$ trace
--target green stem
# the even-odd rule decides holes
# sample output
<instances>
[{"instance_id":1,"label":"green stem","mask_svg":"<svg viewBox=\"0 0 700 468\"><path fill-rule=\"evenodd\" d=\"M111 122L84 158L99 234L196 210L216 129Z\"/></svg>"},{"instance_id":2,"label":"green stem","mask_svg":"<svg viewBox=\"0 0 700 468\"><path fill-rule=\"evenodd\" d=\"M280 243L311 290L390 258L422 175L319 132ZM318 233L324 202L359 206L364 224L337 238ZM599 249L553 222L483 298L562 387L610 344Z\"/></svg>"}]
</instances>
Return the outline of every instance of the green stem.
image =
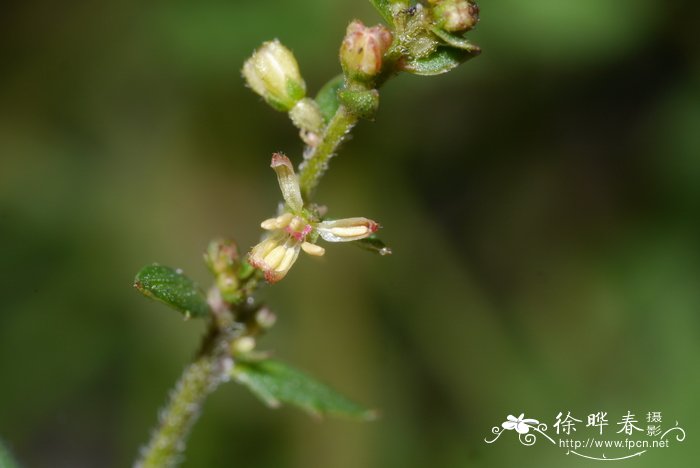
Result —
<instances>
[{"instance_id":1,"label":"green stem","mask_svg":"<svg viewBox=\"0 0 700 468\"><path fill-rule=\"evenodd\" d=\"M151 468L174 467L180 462L190 430L198 418L205 400L223 381L227 380L232 361L227 352L230 347L231 336L214 328L206 338L200 355L186 368L171 394L168 402L161 414L158 426L154 431L148 444L143 448L139 460L134 464L135 468Z\"/></svg>"},{"instance_id":2,"label":"green stem","mask_svg":"<svg viewBox=\"0 0 700 468\"><path fill-rule=\"evenodd\" d=\"M341 105L329 122L318 145L313 148L302 165L299 176L302 193L307 201L328 167L328 162L335 153L345 137L359 120L358 116L348 111L346 107Z\"/></svg>"}]
</instances>

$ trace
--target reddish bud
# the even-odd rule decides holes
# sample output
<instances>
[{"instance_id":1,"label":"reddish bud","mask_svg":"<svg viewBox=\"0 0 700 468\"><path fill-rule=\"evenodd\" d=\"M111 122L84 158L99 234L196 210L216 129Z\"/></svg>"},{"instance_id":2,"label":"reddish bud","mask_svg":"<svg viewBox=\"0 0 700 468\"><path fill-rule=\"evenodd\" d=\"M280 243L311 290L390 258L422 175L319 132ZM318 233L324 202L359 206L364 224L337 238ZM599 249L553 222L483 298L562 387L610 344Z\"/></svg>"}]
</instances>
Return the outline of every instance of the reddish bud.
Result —
<instances>
[{"instance_id":1,"label":"reddish bud","mask_svg":"<svg viewBox=\"0 0 700 468\"><path fill-rule=\"evenodd\" d=\"M479 20L479 6L471 0L432 0L430 3L434 4L433 10L433 14L438 26L449 32L465 32L475 27Z\"/></svg>"},{"instance_id":2,"label":"reddish bud","mask_svg":"<svg viewBox=\"0 0 700 468\"><path fill-rule=\"evenodd\" d=\"M381 72L384 55L391 45L393 38L392 34L386 27L379 25L372 27L366 27L360 20L355 20L349 25L340 50L340 58L343 69L350 78L360 81L369 81Z\"/></svg>"}]
</instances>

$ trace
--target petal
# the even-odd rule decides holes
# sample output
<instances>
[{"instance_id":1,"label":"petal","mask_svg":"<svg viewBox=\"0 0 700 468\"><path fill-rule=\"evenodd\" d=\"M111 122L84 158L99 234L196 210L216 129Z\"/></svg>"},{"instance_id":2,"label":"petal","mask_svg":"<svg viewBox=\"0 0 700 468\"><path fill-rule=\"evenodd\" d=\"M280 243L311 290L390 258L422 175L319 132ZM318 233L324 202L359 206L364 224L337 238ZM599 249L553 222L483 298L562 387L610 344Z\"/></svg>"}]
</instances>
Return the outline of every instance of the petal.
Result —
<instances>
[{"instance_id":1,"label":"petal","mask_svg":"<svg viewBox=\"0 0 700 468\"><path fill-rule=\"evenodd\" d=\"M502 427L507 430L511 430L515 429L517 424L516 423L511 421L507 421L507 422L502 423Z\"/></svg>"},{"instance_id":2,"label":"petal","mask_svg":"<svg viewBox=\"0 0 700 468\"><path fill-rule=\"evenodd\" d=\"M516 417L512 415L508 415L507 418L508 421L517 422L518 422L518 418L516 418Z\"/></svg>"},{"instance_id":3,"label":"petal","mask_svg":"<svg viewBox=\"0 0 700 468\"><path fill-rule=\"evenodd\" d=\"M535 419L523 419L522 422L529 425L538 425L539 423L539 421Z\"/></svg>"},{"instance_id":4,"label":"petal","mask_svg":"<svg viewBox=\"0 0 700 468\"><path fill-rule=\"evenodd\" d=\"M277 219L275 218L271 218L263 221L260 226L262 229L269 230L273 230L278 229L276 225L277 223Z\"/></svg>"},{"instance_id":5,"label":"petal","mask_svg":"<svg viewBox=\"0 0 700 468\"><path fill-rule=\"evenodd\" d=\"M379 225L372 220L360 216L355 218L348 218L330 221L325 221L318 223L316 227L321 237L328 242L344 242L362 239L370 236L379 229Z\"/></svg>"},{"instance_id":6,"label":"petal","mask_svg":"<svg viewBox=\"0 0 700 468\"><path fill-rule=\"evenodd\" d=\"M300 251L301 243L293 241L289 241L284 247L285 251L279 262L274 270L274 276L279 279L274 280L276 281L283 278L297 259Z\"/></svg>"},{"instance_id":7,"label":"petal","mask_svg":"<svg viewBox=\"0 0 700 468\"><path fill-rule=\"evenodd\" d=\"M295 212L300 212L303 207L303 201L301 195L298 179L294 171L291 161L284 155L280 153L276 153L272 155L271 166L276 173L278 178L278 182L284 199L288 206Z\"/></svg>"},{"instance_id":8,"label":"petal","mask_svg":"<svg viewBox=\"0 0 700 468\"><path fill-rule=\"evenodd\" d=\"M522 423L518 423L515 428L518 433L521 434L527 434L529 431L530 427L527 425Z\"/></svg>"},{"instance_id":9,"label":"petal","mask_svg":"<svg viewBox=\"0 0 700 468\"><path fill-rule=\"evenodd\" d=\"M262 269L262 265L265 257L267 255L275 248L285 241L286 236L284 233L280 233L280 231L277 231L267 236L259 243L252 248L248 256L248 260L254 267Z\"/></svg>"},{"instance_id":10,"label":"petal","mask_svg":"<svg viewBox=\"0 0 700 468\"><path fill-rule=\"evenodd\" d=\"M270 283L274 283L283 279L297 258L301 247L299 242L282 232L278 232L265 239L251 250L248 259L251 265L263 271L265 275L265 279Z\"/></svg>"}]
</instances>

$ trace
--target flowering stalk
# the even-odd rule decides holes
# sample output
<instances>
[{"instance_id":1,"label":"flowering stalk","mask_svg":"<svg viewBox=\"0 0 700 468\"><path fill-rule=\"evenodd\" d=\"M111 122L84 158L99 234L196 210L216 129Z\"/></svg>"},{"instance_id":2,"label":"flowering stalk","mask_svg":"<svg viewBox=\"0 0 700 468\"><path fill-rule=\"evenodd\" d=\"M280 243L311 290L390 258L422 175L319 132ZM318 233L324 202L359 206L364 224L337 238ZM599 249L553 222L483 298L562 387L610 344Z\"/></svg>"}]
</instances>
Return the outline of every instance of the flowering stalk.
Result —
<instances>
[{"instance_id":1,"label":"flowering stalk","mask_svg":"<svg viewBox=\"0 0 700 468\"><path fill-rule=\"evenodd\" d=\"M160 414L159 422L152 434L150 441L142 450L139 458L134 465L135 468L158 468L175 466L181 461L189 432L199 417L205 400L220 384L229 380L233 362L231 350L240 342L241 336L233 332L234 314L218 294L218 289L214 289L213 298L209 300L213 315L209 333L205 336L198 355L193 362L186 367L171 393L168 403ZM230 249L230 245L213 242L210 250L217 246Z\"/></svg>"},{"instance_id":2,"label":"flowering stalk","mask_svg":"<svg viewBox=\"0 0 700 468\"><path fill-rule=\"evenodd\" d=\"M188 434L199 415L206 399L221 383L233 379L246 386L270 406L275 407L284 401L313 414L340 415L368 420L375 414L340 396L306 375L270 358L269 353L255 351L258 338L274 325L276 316L254 298L260 284L278 282L287 275L301 252L316 256L324 255L325 249L317 242L355 242L381 255L392 253L375 235L379 228L377 222L364 217L332 219L326 217L326 209L312 202L313 193L345 138L360 119L373 117L379 104L379 89L388 79L401 72L423 75L435 75L449 71L481 51L462 35L473 28L478 20L479 10L472 0L429 0L417 3L404 0L370 0L388 24L369 27L356 20L349 25L339 53L343 77L331 80L314 100L306 95L306 86L293 53L277 40L266 42L245 62L242 72L248 86L275 110L288 113L306 147L298 175L290 159L282 153L275 153L270 160L284 200L274 215L259 224L266 234L245 256L240 256L234 241L213 240L204 256L215 280L206 297L194 282L177 270L155 264L144 268L137 274L134 286L141 292L182 312L186 318L204 318L210 321L209 331L196 358L184 371L160 417L159 423L135 466L141 468L171 467L181 460Z\"/></svg>"},{"instance_id":3,"label":"flowering stalk","mask_svg":"<svg viewBox=\"0 0 700 468\"><path fill-rule=\"evenodd\" d=\"M330 121L324 132L321 142L310 150L306 159L302 164L300 172L300 185L304 199L310 199L314 190L327 169L330 159L335 154L345 138L360 119L357 114L349 111L345 106L341 105L336 112Z\"/></svg>"},{"instance_id":4,"label":"flowering stalk","mask_svg":"<svg viewBox=\"0 0 700 468\"><path fill-rule=\"evenodd\" d=\"M186 368L170 396L170 400L163 411L161 419L148 445L143 449L140 460L136 462L135 467L140 468L154 468L176 466L185 447L185 441L192 427L200 415L203 404L207 397L217 388L219 383L225 380L226 374L222 373L222 368L216 358L205 354L198 358Z\"/></svg>"}]
</instances>

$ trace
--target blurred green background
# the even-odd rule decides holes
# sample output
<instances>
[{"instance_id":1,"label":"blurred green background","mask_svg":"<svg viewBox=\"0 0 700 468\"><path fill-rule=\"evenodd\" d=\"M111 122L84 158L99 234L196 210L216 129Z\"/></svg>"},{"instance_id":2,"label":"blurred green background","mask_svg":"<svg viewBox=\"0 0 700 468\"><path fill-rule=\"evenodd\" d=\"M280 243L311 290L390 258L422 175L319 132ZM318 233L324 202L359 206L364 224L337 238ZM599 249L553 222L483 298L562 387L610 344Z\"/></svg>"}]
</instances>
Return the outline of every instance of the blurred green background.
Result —
<instances>
[{"instance_id":1,"label":"blurred green background","mask_svg":"<svg viewBox=\"0 0 700 468\"><path fill-rule=\"evenodd\" d=\"M594 411L609 411L611 425L627 412L663 411L665 427L677 421L689 432L686 441L621 464L638 467L695 466L700 444L700 66L695 3L644 0L494 0L481 2L483 20L472 36L485 53L450 74L434 78L402 76L386 85L376 123L361 123L316 194L335 216L365 216L379 220L395 255L383 259L347 246L330 246L324 259L301 258L285 281L263 292L280 321L260 345L368 406L381 408L383 419L369 424L313 420L293 409L270 411L239 386L226 384L209 401L191 439L184 467L425 467L594 466L541 442L527 449L509 432L492 446L483 441L507 414L525 414L551 424L560 410L583 418ZM335 54L349 19L380 20L365 0L288 0L125 2L9 2L0 18L0 435L26 467L128 467L147 436L168 390L195 349L204 326L143 298L130 287L134 273L143 265L156 261L183 269L202 284L210 282L200 254L215 235L233 235L244 249L259 240L258 222L271 214L280 195L268 158L281 149L298 162L301 148L293 127L243 86L238 69L260 42L276 37L295 51L311 92L340 70Z\"/></svg>"}]
</instances>

